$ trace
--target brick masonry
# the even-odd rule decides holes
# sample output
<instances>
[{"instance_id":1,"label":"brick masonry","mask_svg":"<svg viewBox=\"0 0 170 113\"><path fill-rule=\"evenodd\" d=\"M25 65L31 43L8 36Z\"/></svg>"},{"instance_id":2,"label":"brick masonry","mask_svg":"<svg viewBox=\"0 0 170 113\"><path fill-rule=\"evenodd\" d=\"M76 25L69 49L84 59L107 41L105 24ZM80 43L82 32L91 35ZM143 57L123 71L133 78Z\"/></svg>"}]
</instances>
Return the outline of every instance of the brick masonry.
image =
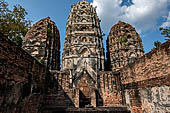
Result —
<instances>
[{"instance_id":1,"label":"brick masonry","mask_svg":"<svg viewBox=\"0 0 170 113\"><path fill-rule=\"evenodd\" d=\"M136 31L134 27L127 23L119 21L118 23L111 28L109 35L106 42L107 44L107 68L109 64L109 68L110 67L112 71L118 71L129 63L133 62L133 60L139 57L144 55L144 51L142 43L142 41L139 35Z\"/></svg>"},{"instance_id":2,"label":"brick masonry","mask_svg":"<svg viewBox=\"0 0 170 113\"><path fill-rule=\"evenodd\" d=\"M159 47L154 49L150 52L146 54L142 57L138 59L135 63L129 65L123 68L120 72L121 81L123 85L125 100L126 100L125 104L128 105L132 112L137 113L165 113L170 112L170 106L169 108L170 102L170 86L169 88L170 80L170 41L167 41L167 42L163 44Z\"/></svg>"},{"instance_id":3,"label":"brick masonry","mask_svg":"<svg viewBox=\"0 0 170 113\"><path fill-rule=\"evenodd\" d=\"M122 94L120 87L120 82L119 84L120 79L118 75L117 74L112 72L113 71L102 71L104 72L100 72L100 78L97 80L100 81L100 84L98 84L99 89L92 88L94 89L97 96L95 97L95 101L92 102L93 105L98 106L105 106L109 107L118 106L122 106L122 99L121 92ZM66 93L75 105L75 106L79 106L79 103L77 105L77 102L79 102L79 99L77 96L76 91L78 89L80 89L81 92L85 93L85 95L93 94L93 91L87 91L88 87L93 86L94 83L93 83L92 79L88 78L88 76L85 76L81 78L78 82L79 83L77 87L76 85L76 88L73 88L74 83L73 85L72 79L73 75L72 76L71 72L53 71L55 77L58 82L58 90L60 90L62 88ZM90 98L93 99L93 97ZM89 84L91 85L88 85Z\"/></svg>"},{"instance_id":4,"label":"brick masonry","mask_svg":"<svg viewBox=\"0 0 170 113\"><path fill-rule=\"evenodd\" d=\"M50 81L52 77L50 73L46 68L46 67L39 63L36 59L19 47L5 36L4 35L0 33L0 113L33 113L37 112L40 106L39 106L42 100L44 94L48 92L48 88L50 85ZM48 79L48 82L44 81Z\"/></svg>"},{"instance_id":5,"label":"brick masonry","mask_svg":"<svg viewBox=\"0 0 170 113\"><path fill-rule=\"evenodd\" d=\"M102 109L104 108L108 110L112 107L114 112L115 107L117 106L121 109L128 107L132 113L166 113L170 112L170 86L169 88L170 80L170 40L143 56L143 47L139 36L134 29L128 24L130 31L132 30L132 35L131 32L128 39L137 37L137 41L129 41L133 50L126 48L128 51L124 50L126 65L122 65L119 58L117 63L118 67L117 69L108 69L114 67L114 64L110 67L104 66L104 56L100 58L103 61L100 63L102 68L95 71L85 62L83 63L79 62L80 67L74 72L75 65L70 67L74 69L66 69L67 67L61 71L55 68L54 69L50 68L50 71L34 57L11 41L4 35L0 34L0 113L37 113L35 112L44 113L53 113L53 111L61 109L64 110L68 108L73 111L79 107L89 105ZM132 63L128 58L129 55L135 56L135 50L137 53L137 58L136 56ZM78 4L82 7L86 4L85 7L89 6L86 1L83 1ZM82 51L82 55L88 55L89 51ZM114 50L117 46L110 45L110 50ZM115 61L110 57L114 58L109 52L110 61ZM120 22L124 28L127 24ZM122 35L120 33L116 34L117 38ZM113 42L114 37L110 37L111 43ZM119 48L119 52L121 53L122 48ZM37 25L35 29L40 28ZM87 59L90 60L87 56L84 61ZM38 35L43 36L39 32ZM119 40L115 40L117 44ZM111 71L103 71L107 69ZM85 33L83 31L78 33ZM59 46L60 42L57 42ZM67 54L67 48L65 55ZM103 50L99 51L103 53ZM111 51L113 53L116 51ZM122 28L120 29L127 30Z\"/></svg>"},{"instance_id":6,"label":"brick masonry","mask_svg":"<svg viewBox=\"0 0 170 113\"><path fill-rule=\"evenodd\" d=\"M0 34L0 70L1 68L0 75L1 76L0 83L0 112L8 112L6 113L15 112L34 113L39 110L43 112L43 110L46 111L50 106L67 107L73 107L80 104L78 99L80 91L76 89L72 89L72 76L71 71L64 72L60 71L51 71L57 81L55 84L56 88L55 90L49 88L54 86L53 82L50 82L46 78L47 82L46 84L45 79L46 75L51 76L48 70L34 58L22 49L8 39L4 35ZM170 112L169 107L170 102L169 96L170 92L169 88L170 74L169 67L170 69L170 41L168 41L159 47L146 54L138 59L133 63L128 65L120 70L120 72L104 71L100 71L100 78L98 78L100 84L97 84L99 88L92 91L92 104L98 106L105 106L110 107L123 105L128 106L132 113L150 113L161 112L163 113ZM50 95L43 96L45 91L50 93ZM97 92L97 96L94 95L94 92ZM53 85L47 84L47 83L51 83ZM46 105L43 108L42 105ZM83 84L79 84L82 86Z\"/></svg>"},{"instance_id":7,"label":"brick masonry","mask_svg":"<svg viewBox=\"0 0 170 113\"><path fill-rule=\"evenodd\" d=\"M48 69L54 70L60 70L60 36L58 28L56 26L55 22L50 19L50 17L49 17L42 19L33 25L29 30L24 38L22 46L23 49L25 50L37 59L42 63L45 64Z\"/></svg>"}]
</instances>

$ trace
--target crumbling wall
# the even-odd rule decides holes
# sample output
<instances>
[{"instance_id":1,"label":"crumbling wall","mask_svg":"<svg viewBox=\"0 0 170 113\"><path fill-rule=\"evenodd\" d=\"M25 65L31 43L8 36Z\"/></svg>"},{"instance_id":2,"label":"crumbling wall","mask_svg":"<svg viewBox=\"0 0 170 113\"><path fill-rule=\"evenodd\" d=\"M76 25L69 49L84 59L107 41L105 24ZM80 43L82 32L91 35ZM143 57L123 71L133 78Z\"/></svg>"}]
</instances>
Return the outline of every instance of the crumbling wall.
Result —
<instances>
[{"instance_id":1,"label":"crumbling wall","mask_svg":"<svg viewBox=\"0 0 170 113\"><path fill-rule=\"evenodd\" d=\"M159 47L146 54L142 57L137 60L136 62L125 67L120 71L121 82L123 85L125 100L126 100L125 104L128 105L132 112L137 113L165 113L170 112L170 100L169 96L170 92L170 64L170 41L167 41L167 42L163 44Z\"/></svg>"},{"instance_id":2,"label":"crumbling wall","mask_svg":"<svg viewBox=\"0 0 170 113\"><path fill-rule=\"evenodd\" d=\"M51 75L47 69L34 58L10 40L7 37L0 33L0 112L5 113L23 113L21 112L28 113L35 113L40 107L42 98L42 94L43 94L47 91L47 87L50 86L50 79ZM48 82L45 81L46 78L46 81L48 77Z\"/></svg>"},{"instance_id":3,"label":"crumbling wall","mask_svg":"<svg viewBox=\"0 0 170 113\"><path fill-rule=\"evenodd\" d=\"M147 80L159 77L165 77L169 75L170 73L169 69L170 67L170 41L167 41L167 42L163 44L158 48L154 49L150 52L146 54L142 57L138 59L135 63L131 64L130 64L122 69L121 72L121 79L123 84L133 83L134 82Z\"/></svg>"},{"instance_id":4,"label":"crumbling wall","mask_svg":"<svg viewBox=\"0 0 170 113\"><path fill-rule=\"evenodd\" d=\"M59 95L60 99L56 98L56 101L58 101L61 103L60 104L62 103L62 106L65 107L74 107L75 105L74 106L75 100L74 101L75 96L76 96L74 91L76 90L72 89L73 87L72 80L72 76L70 72L68 72L70 71L66 72L51 70L51 72L54 76L55 79L57 83L55 86L56 86L56 91L57 92L53 93ZM61 102L59 101L62 101L63 102ZM56 104L55 102L54 104ZM58 104L57 106L59 106Z\"/></svg>"},{"instance_id":5,"label":"crumbling wall","mask_svg":"<svg viewBox=\"0 0 170 113\"><path fill-rule=\"evenodd\" d=\"M165 113L170 112L170 87L165 85L166 86L158 86L150 88L144 88L140 90L141 97L142 107L142 111L145 113L156 113L156 112L160 113L167 112Z\"/></svg>"},{"instance_id":6,"label":"crumbling wall","mask_svg":"<svg viewBox=\"0 0 170 113\"><path fill-rule=\"evenodd\" d=\"M118 106L122 105L122 94L120 84L120 80L119 76L114 73L111 71L103 72L105 71L101 72L100 73L100 77L99 75L98 82L100 84L96 84L96 87L99 87L97 88L95 88L95 100L91 98L97 106L105 106L109 107ZM59 92L62 88L65 91L72 103L77 104L75 103L79 102L79 98L77 98L78 94L76 94L76 90L82 89L83 87L77 89L77 88L75 89L73 85L73 76L71 72L67 71L63 72L52 72L55 73L55 77L58 82L58 90ZM80 84L83 86L86 84ZM84 93L90 93L88 92L84 91L86 92ZM89 82L91 81L86 80ZM84 78L83 76L82 78ZM84 88L83 90L85 90Z\"/></svg>"},{"instance_id":7,"label":"crumbling wall","mask_svg":"<svg viewBox=\"0 0 170 113\"><path fill-rule=\"evenodd\" d=\"M122 105L122 96L119 81L120 80L116 73L114 73L111 71L107 71L103 72L100 72L100 84L98 102L99 100L99 106L103 105L104 106L108 106L110 107L115 106ZM102 98L99 98L100 97Z\"/></svg>"}]
</instances>

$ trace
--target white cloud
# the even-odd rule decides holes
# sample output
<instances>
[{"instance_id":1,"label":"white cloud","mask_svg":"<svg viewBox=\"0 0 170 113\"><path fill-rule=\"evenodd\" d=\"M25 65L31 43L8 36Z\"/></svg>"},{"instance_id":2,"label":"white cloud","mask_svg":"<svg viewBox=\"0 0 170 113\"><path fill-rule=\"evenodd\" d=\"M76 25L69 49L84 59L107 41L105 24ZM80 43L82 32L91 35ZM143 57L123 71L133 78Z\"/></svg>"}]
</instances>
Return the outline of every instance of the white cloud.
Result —
<instances>
[{"instance_id":1,"label":"white cloud","mask_svg":"<svg viewBox=\"0 0 170 113\"><path fill-rule=\"evenodd\" d=\"M110 28L120 20L128 23L133 25L138 31L140 31L144 32L154 28L158 26L159 19L163 16L167 15L168 11L168 4L169 4L168 0L132 0L133 4L129 6L121 6L122 0L93 0L93 5L96 6L97 6L97 12L99 17L102 21L102 27L105 32L109 32Z\"/></svg>"},{"instance_id":2,"label":"white cloud","mask_svg":"<svg viewBox=\"0 0 170 113\"><path fill-rule=\"evenodd\" d=\"M169 14L167 18L167 21L162 24L161 27L165 28L166 27L170 27L170 12L169 10Z\"/></svg>"}]
</instances>

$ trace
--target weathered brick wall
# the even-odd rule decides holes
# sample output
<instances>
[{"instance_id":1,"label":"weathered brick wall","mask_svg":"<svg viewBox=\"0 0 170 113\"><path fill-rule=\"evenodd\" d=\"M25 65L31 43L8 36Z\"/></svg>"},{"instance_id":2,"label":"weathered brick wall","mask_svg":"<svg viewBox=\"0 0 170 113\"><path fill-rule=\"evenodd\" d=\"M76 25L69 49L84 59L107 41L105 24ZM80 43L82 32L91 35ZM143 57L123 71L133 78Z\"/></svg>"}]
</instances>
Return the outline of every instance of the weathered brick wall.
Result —
<instances>
[{"instance_id":1,"label":"weathered brick wall","mask_svg":"<svg viewBox=\"0 0 170 113\"><path fill-rule=\"evenodd\" d=\"M111 71L107 71L103 72L100 72L100 95L103 102L103 105L106 106L111 106L122 105L122 99L120 86L119 81L119 79L117 75Z\"/></svg>"},{"instance_id":2,"label":"weathered brick wall","mask_svg":"<svg viewBox=\"0 0 170 113\"><path fill-rule=\"evenodd\" d=\"M55 77L58 82L58 90L62 89L60 88L62 87L65 91L70 88L71 88L72 84L72 76L69 71L67 72L57 71L55 71L53 72Z\"/></svg>"},{"instance_id":3,"label":"weathered brick wall","mask_svg":"<svg viewBox=\"0 0 170 113\"><path fill-rule=\"evenodd\" d=\"M130 64L122 69L119 73L114 73L110 71L108 71L100 72L100 78L98 78L100 84L95 85L98 87L96 90L98 94L96 98L97 102L97 105L102 106L113 106L125 104L125 105L130 107L128 108L133 112L137 113L144 112L148 113L163 112L163 113L170 112L169 109L170 101L169 97L170 71L168 70L170 67L170 51L169 44L170 46L170 41L169 41L164 44L163 44L158 48L155 49L149 53L140 58L132 64ZM71 101L71 102L75 104L75 103L78 104L78 100L79 94L76 92L79 90L74 89L73 86L73 80L71 71L66 71L68 72L53 72L55 73L55 77L58 82L58 90L59 92L62 88Z\"/></svg>"},{"instance_id":4,"label":"weathered brick wall","mask_svg":"<svg viewBox=\"0 0 170 113\"><path fill-rule=\"evenodd\" d=\"M12 113L17 113L21 112L28 113L34 113L38 110L42 96L48 86L49 85L45 83L45 78L48 74L48 78L50 77L50 73L46 69L46 68L30 55L2 34L0 32L0 113L5 113L7 112ZM47 82L50 83L50 81Z\"/></svg>"},{"instance_id":5,"label":"weathered brick wall","mask_svg":"<svg viewBox=\"0 0 170 113\"><path fill-rule=\"evenodd\" d=\"M135 63L131 64L130 64L122 69L121 72L121 78L122 84L126 84L135 82L140 81L144 81L150 79L156 78L159 77L168 76L170 73L170 69L169 71L170 65L170 41L167 41L167 42L163 44L158 48L154 49L150 52L146 54L142 57L138 59Z\"/></svg>"},{"instance_id":6,"label":"weathered brick wall","mask_svg":"<svg viewBox=\"0 0 170 113\"><path fill-rule=\"evenodd\" d=\"M122 94L120 87L120 78L118 78L119 76L115 74L111 71L102 71L104 72L100 72L100 77L99 79L100 83L97 89L96 90L96 95L97 97L94 97L95 99L96 98L96 102L97 106L115 106L119 105L118 106L122 105L122 97L121 92ZM76 94L76 90L73 86L72 76L71 72L62 72L56 71L58 72L52 72L55 73L55 77L58 82L58 90L59 92L62 88L64 90L70 99L71 99L72 103L76 104L76 103L80 101L76 99L78 99ZM81 88L79 88L81 91L82 87L84 91L87 88L83 88L84 85L87 85L85 84L81 84L81 82L79 81L82 86ZM92 101L93 99L94 98L92 96L91 99ZM84 92L87 93L89 94L89 92ZM87 76L86 79L88 78ZM90 82L89 80L88 82ZM94 84L93 86L95 86ZM83 77L82 78L83 80Z\"/></svg>"},{"instance_id":7,"label":"weathered brick wall","mask_svg":"<svg viewBox=\"0 0 170 113\"><path fill-rule=\"evenodd\" d=\"M56 92L57 90L56 94L58 95L62 95L62 100L64 104L63 105L63 106L72 107L74 106L74 102L75 94L74 89L72 89L72 76L69 72L65 72L52 70L51 72L54 76L56 81L57 81L56 88L57 88ZM69 106L66 105L70 104L69 105ZM63 95L64 92L64 97Z\"/></svg>"},{"instance_id":8,"label":"weathered brick wall","mask_svg":"<svg viewBox=\"0 0 170 113\"><path fill-rule=\"evenodd\" d=\"M121 81L123 85L126 101L126 103L130 108L132 112L138 113L142 112L147 113L159 113L157 112L165 113L170 112L170 84L170 41L167 41L167 42L163 44L159 47L146 54L142 57L137 60L134 64L131 64L124 68L120 71Z\"/></svg>"}]
</instances>

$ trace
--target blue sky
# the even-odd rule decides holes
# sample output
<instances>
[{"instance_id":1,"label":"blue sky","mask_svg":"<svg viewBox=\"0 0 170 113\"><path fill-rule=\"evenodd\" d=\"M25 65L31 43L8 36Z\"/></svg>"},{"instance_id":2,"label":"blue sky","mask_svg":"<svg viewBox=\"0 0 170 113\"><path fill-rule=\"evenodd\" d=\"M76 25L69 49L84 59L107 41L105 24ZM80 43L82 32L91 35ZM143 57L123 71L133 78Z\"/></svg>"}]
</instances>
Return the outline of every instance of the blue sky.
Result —
<instances>
[{"instance_id":1,"label":"blue sky","mask_svg":"<svg viewBox=\"0 0 170 113\"><path fill-rule=\"evenodd\" d=\"M105 41L110 30L110 28L120 20L123 21L130 23L131 25L135 27L143 41L144 49L146 53L150 51L154 46L154 41L158 41L165 42L164 38L159 30L160 25L161 26L165 27L170 26L170 0L86 0L86 1L90 2L95 6L97 6L97 11L98 15L101 20L101 24L102 30L106 35L103 39L104 47L105 45ZM13 5L18 4L22 5L26 10L28 13L27 19L28 18L34 23L35 23L41 19L49 16L56 24L60 32L61 46L61 52L62 50L64 42L67 18L69 14L72 5L82 0L4 0L9 3L9 7L12 8Z\"/></svg>"}]
</instances>

